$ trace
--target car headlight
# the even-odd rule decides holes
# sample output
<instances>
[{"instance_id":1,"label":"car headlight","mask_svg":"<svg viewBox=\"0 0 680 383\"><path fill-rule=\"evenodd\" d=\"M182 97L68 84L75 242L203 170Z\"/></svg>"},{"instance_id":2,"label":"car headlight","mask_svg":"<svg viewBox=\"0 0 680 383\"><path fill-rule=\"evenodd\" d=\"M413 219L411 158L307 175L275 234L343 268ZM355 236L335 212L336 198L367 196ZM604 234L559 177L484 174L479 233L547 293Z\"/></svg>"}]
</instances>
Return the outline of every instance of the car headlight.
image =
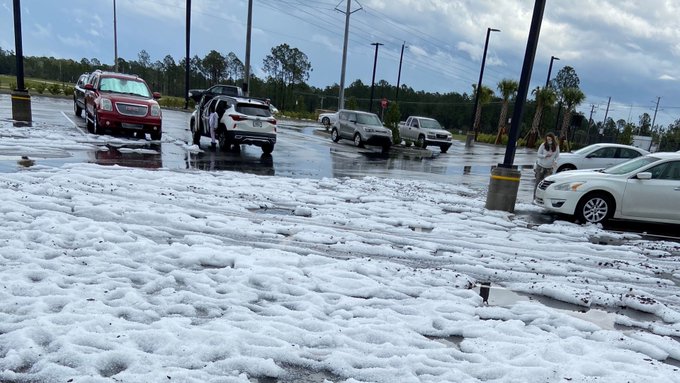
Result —
<instances>
[{"instance_id":1,"label":"car headlight","mask_svg":"<svg viewBox=\"0 0 680 383\"><path fill-rule=\"evenodd\" d=\"M559 184L554 186L554 189L560 191L578 191L579 188L587 182L584 181L573 181L575 182L570 182Z\"/></svg>"},{"instance_id":2,"label":"car headlight","mask_svg":"<svg viewBox=\"0 0 680 383\"><path fill-rule=\"evenodd\" d=\"M113 109L111 100L106 98L102 98L101 101L101 109L107 111L113 111Z\"/></svg>"},{"instance_id":3,"label":"car headlight","mask_svg":"<svg viewBox=\"0 0 680 383\"><path fill-rule=\"evenodd\" d=\"M152 105L151 108L151 116L157 117L161 115L161 109L159 105Z\"/></svg>"}]
</instances>

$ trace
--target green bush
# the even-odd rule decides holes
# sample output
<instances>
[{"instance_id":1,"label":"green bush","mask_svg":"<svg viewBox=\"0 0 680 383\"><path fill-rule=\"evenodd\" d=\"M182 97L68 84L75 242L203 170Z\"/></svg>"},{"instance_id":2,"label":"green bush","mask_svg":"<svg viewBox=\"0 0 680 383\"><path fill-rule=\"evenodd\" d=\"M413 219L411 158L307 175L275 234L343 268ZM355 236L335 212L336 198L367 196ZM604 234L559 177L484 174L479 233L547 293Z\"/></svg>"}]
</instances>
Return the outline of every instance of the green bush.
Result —
<instances>
[{"instance_id":1,"label":"green bush","mask_svg":"<svg viewBox=\"0 0 680 383\"><path fill-rule=\"evenodd\" d=\"M410 139L405 139L404 142L404 146L407 147L411 147L413 145L413 141L409 140Z\"/></svg>"},{"instance_id":2,"label":"green bush","mask_svg":"<svg viewBox=\"0 0 680 383\"><path fill-rule=\"evenodd\" d=\"M69 85L65 85L65 83L62 88L63 88L63 94L69 96L74 94L74 87Z\"/></svg>"},{"instance_id":3,"label":"green bush","mask_svg":"<svg viewBox=\"0 0 680 383\"><path fill-rule=\"evenodd\" d=\"M38 82L34 83L31 83L31 88L35 89L39 94L44 94L44 92L47 87L46 83L42 82Z\"/></svg>"},{"instance_id":4,"label":"green bush","mask_svg":"<svg viewBox=\"0 0 680 383\"><path fill-rule=\"evenodd\" d=\"M166 108L184 108L185 100L184 98L178 97L169 96L165 96L158 100L159 106ZM193 110L195 107L195 103L193 99L189 99L188 109Z\"/></svg>"},{"instance_id":5,"label":"green bush","mask_svg":"<svg viewBox=\"0 0 680 383\"><path fill-rule=\"evenodd\" d=\"M401 141L398 125L400 121L400 113L399 106L397 102L392 102L388 107L386 115L384 119L384 123L392 132L392 139L393 143L400 143Z\"/></svg>"},{"instance_id":6,"label":"green bush","mask_svg":"<svg viewBox=\"0 0 680 383\"><path fill-rule=\"evenodd\" d=\"M12 82L14 81L10 82L9 83L9 88L12 92L13 91L16 89L16 82Z\"/></svg>"},{"instance_id":7,"label":"green bush","mask_svg":"<svg viewBox=\"0 0 680 383\"><path fill-rule=\"evenodd\" d=\"M60 84L56 83L51 83L47 88L50 93L50 94L55 95L61 94L62 90L62 88Z\"/></svg>"}]
</instances>

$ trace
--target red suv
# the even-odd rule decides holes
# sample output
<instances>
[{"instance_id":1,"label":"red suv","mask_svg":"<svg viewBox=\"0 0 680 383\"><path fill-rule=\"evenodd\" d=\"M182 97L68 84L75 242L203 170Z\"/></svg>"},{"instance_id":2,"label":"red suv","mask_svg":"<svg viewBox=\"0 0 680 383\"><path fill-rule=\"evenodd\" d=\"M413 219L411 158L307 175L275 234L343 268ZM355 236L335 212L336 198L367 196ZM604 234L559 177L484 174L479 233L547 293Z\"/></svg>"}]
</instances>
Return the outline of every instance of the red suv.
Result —
<instances>
[{"instance_id":1,"label":"red suv","mask_svg":"<svg viewBox=\"0 0 680 383\"><path fill-rule=\"evenodd\" d=\"M131 131L144 134L149 133L152 140L160 140L162 133L162 116L161 109L157 101L161 97L158 92L151 92L145 81L138 76L112 72L96 71L90 76L89 82L84 86L86 90L85 99L85 111L88 129L91 133L100 134L107 130L114 132Z\"/></svg>"}]
</instances>

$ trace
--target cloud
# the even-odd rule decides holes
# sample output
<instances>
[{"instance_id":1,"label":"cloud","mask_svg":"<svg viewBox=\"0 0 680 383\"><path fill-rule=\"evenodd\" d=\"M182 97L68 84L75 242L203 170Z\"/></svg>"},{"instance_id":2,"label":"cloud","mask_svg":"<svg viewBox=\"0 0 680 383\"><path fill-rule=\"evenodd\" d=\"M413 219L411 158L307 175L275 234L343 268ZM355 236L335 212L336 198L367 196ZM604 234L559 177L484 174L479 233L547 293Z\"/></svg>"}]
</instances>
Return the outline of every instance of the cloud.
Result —
<instances>
[{"instance_id":1,"label":"cloud","mask_svg":"<svg viewBox=\"0 0 680 383\"><path fill-rule=\"evenodd\" d=\"M676 81L679 79L677 78L667 74L664 74L660 76L659 75L658 79L664 81Z\"/></svg>"},{"instance_id":2,"label":"cloud","mask_svg":"<svg viewBox=\"0 0 680 383\"><path fill-rule=\"evenodd\" d=\"M426 50L418 46L414 45L408 45L408 52L416 56L421 56L425 57L429 55L428 54Z\"/></svg>"}]
</instances>

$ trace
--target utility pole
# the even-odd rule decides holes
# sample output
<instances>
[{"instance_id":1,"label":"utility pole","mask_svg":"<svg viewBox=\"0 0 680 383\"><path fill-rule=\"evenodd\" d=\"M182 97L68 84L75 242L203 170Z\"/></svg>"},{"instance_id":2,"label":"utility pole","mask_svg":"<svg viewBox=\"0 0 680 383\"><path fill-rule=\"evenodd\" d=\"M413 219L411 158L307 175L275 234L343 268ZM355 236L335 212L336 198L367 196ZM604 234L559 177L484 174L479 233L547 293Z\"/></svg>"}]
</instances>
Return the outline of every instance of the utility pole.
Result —
<instances>
[{"instance_id":1,"label":"utility pole","mask_svg":"<svg viewBox=\"0 0 680 383\"><path fill-rule=\"evenodd\" d=\"M591 109L588 123L587 136L587 144L590 145L590 130L592 125L593 119L592 121L592 116L596 107L594 104L591 104Z\"/></svg>"},{"instance_id":2,"label":"utility pole","mask_svg":"<svg viewBox=\"0 0 680 383\"><path fill-rule=\"evenodd\" d=\"M658 110L660 99L660 97L657 97L657 100L654 114L650 131L650 135L654 129L655 121Z\"/></svg>"},{"instance_id":3,"label":"utility pole","mask_svg":"<svg viewBox=\"0 0 680 383\"><path fill-rule=\"evenodd\" d=\"M611 95L608 99L607 107L605 112L602 129L604 129L606 124L608 113L610 105L611 99ZM599 133L602 134L603 134L603 131Z\"/></svg>"},{"instance_id":4,"label":"utility pole","mask_svg":"<svg viewBox=\"0 0 680 383\"><path fill-rule=\"evenodd\" d=\"M468 132L466 138L465 148L470 148L473 144L474 141L476 141L478 133L478 128L475 124L476 118L476 114L479 107L479 96L482 90L482 82L486 58L490 34L492 32L500 32L500 30L492 28L487 28L487 30L484 48L481 64L479 80L477 86L475 93L475 99L473 109L472 111L471 128Z\"/></svg>"},{"instance_id":5,"label":"utility pole","mask_svg":"<svg viewBox=\"0 0 680 383\"><path fill-rule=\"evenodd\" d=\"M184 109L188 109L189 98L190 76L190 33L191 11L191 0L186 0L186 29L185 33L186 37L186 44L185 67L185 102Z\"/></svg>"},{"instance_id":6,"label":"utility pole","mask_svg":"<svg viewBox=\"0 0 680 383\"><path fill-rule=\"evenodd\" d=\"M344 109L344 100L345 78L347 55L348 43L349 27L350 15L353 13L362 9L362 7L354 11L351 11L351 0L347 0L347 7L345 12L340 11L337 7L335 9L340 12L345 14L346 18L345 24L344 39L343 51L341 72L341 76L339 94L339 100L338 109Z\"/></svg>"},{"instance_id":7,"label":"utility pole","mask_svg":"<svg viewBox=\"0 0 680 383\"><path fill-rule=\"evenodd\" d=\"M250 66L251 44L252 18L252 10L253 2L252 0L248 0L247 30L246 41L245 69L243 82L242 89L246 97L250 96L249 95L250 86Z\"/></svg>"},{"instance_id":8,"label":"utility pole","mask_svg":"<svg viewBox=\"0 0 680 383\"><path fill-rule=\"evenodd\" d=\"M397 83L396 89L395 102L399 101L398 100L400 83L400 78L401 74L403 57L405 45L405 41L402 45L400 58Z\"/></svg>"},{"instance_id":9,"label":"utility pole","mask_svg":"<svg viewBox=\"0 0 680 383\"><path fill-rule=\"evenodd\" d=\"M114 71L118 73L118 59L117 40L117 21L116 4L116 0L113 0L113 14L114 36Z\"/></svg>"},{"instance_id":10,"label":"utility pole","mask_svg":"<svg viewBox=\"0 0 680 383\"><path fill-rule=\"evenodd\" d=\"M377 62L377 58L379 46L384 45L384 44L376 42L377 43L372 43L370 44L375 46L375 52L373 68L373 72L371 86L370 98L369 107L369 112L372 112L372 108L374 95L374 89L375 75Z\"/></svg>"}]
</instances>

